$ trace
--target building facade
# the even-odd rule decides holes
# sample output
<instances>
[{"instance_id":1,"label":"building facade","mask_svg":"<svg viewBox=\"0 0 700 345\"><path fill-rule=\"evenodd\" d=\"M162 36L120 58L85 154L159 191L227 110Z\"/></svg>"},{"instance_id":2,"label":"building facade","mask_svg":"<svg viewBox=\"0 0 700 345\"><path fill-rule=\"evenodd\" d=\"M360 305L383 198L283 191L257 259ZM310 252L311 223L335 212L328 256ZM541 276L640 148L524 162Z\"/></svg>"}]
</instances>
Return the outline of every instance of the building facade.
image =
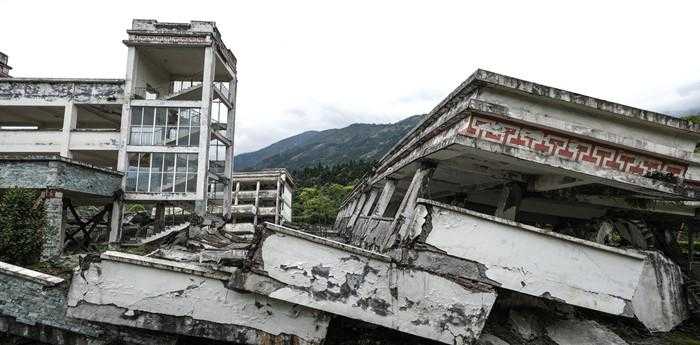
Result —
<instances>
[{"instance_id":1,"label":"building facade","mask_svg":"<svg viewBox=\"0 0 700 345\"><path fill-rule=\"evenodd\" d=\"M110 199L98 202L111 204L111 223L110 242L119 242L125 203L140 203L147 207L162 208L166 205L175 205L203 216L211 205L220 205L223 217L230 217L232 164L235 121L236 77L236 58L224 43L214 22L169 23L136 19L127 31L128 37L123 42L127 47L125 79L86 79L10 78L0 79L0 153L27 156L38 155L56 155L66 162L80 162L84 166L112 170L121 175L121 185ZM225 185L219 199L210 199L209 189L216 184ZM1 74L7 75L6 55L0 57ZM21 186L30 183L31 175L13 185ZM96 200L85 197L78 200L88 205ZM90 186L82 186L76 181L77 186L89 194Z\"/></svg>"}]
</instances>

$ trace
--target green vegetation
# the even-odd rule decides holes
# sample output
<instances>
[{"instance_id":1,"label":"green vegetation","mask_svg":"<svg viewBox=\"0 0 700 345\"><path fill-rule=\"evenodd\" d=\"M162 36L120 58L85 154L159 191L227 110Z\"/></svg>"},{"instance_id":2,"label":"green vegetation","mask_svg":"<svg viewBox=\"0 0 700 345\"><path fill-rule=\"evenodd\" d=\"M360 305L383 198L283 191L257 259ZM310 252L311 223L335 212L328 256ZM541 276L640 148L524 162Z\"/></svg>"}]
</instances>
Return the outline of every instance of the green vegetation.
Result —
<instances>
[{"instance_id":1,"label":"green vegetation","mask_svg":"<svg viewBox=\"0 0 700 345\"><path fill-rule=\"evenodd\" d=\"M27 189L13 188L3 193L0 199L0 261L23 266L36 262L40 257L42 246L42 230L45 224L44 204L39 198L39 193Z\"/></svg>"},{"instance_id":2,"label":"green vegetation","mask_svg":"<svg viewBox=\"0 0 700 345\"><path fill-rule=\"evenodd\" d=\"M294 198L293 209L294 221L298 223L328 225L333 224L337 213L342 202L352 190L353 186L372 168L374 162L358 161L350 161L346 163L330 166L319 164L299 170L291 171L297 183L297 189Z\"/></svg>"},{"instance_id":3,"label":"green vegetation","mask_svg":"<svg viewBox=\"0 0 700 345\"><path fill-rule=\"evenodd\" d=\"M687 116L685 116L682 118L692 123L696 124L700 124L700 115L691 115Z\"/></svg>"},{"instance_id":4,"label":"green vegetation","mask_svg":"<svg viewBox=\"0 0 700 345\"><path fill-rule=\"evenodd\" d=\"M291 170L314 166L319 163L328 166L332 166L345 163L352 160L362 160L369 161L378 160L423 118L419 114L392 124L353 124L343 128L318 131L309 131L281 140L255 152L243 153L236 156L234 165L238 171L255 170L269 168L285 167Z\"/></svg>"}]
</instances>

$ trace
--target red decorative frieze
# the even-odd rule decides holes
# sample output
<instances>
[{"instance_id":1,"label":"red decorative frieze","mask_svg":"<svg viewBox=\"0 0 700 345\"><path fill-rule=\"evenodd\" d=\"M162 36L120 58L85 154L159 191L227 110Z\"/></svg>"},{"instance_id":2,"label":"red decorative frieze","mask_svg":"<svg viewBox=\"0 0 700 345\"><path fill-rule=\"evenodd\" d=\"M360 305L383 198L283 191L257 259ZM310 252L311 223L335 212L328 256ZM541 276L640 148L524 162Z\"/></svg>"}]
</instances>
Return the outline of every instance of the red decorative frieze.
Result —
<instances>
[{"instance_id":1,"label":"red decorative frieze","mask_svg":"<svg viewBox=\"0 0 700 345\"><path fill-rule=\"evenodd\" d=\"M467 124L459 130L460 134L512 147L525 149L549 156L555 156L563 159L580 162L604 169L611 169L639 175L643 175L655 171L672 174L677 177L683 177L687 169L687 165L666 161L624 150L560 134L547 130L528 127L489 118L472 116Z\"/></svg>"}]
</instances>

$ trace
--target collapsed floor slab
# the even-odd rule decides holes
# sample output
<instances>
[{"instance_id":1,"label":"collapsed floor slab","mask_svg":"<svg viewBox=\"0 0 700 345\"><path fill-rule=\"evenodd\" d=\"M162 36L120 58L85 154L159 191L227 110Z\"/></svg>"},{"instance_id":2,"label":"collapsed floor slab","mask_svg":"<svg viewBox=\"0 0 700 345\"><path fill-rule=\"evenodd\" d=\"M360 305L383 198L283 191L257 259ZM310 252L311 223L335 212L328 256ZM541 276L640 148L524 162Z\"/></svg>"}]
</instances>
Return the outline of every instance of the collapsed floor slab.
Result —
<instances>
[{"instance_id":1,"label":"collapsed floor slab","mask_svg":"<svg viewBox=\"0 0 700 345\"><path fill-rule=\"evenodd\" d=\"M327 312L383 326L449 344L469 343L478 338L496 298L496 293L492 287L476 281L463 280L459 283L429 272L409 267L402 267L393 262L390 257L272 224L268 223L259 240L250 271L236 271L231 284L237 288L264 294L276 299L296 303Z\"/></svg>"},{"instance_id":2,"label":"collapsed floor slab","mask_svg":"<svg viewBox=\"0 0 700 345\"><path fill-rule=\"evenodd\" d=\"M688 313L682 301L682 274L680 268L660 254L614 248L467 210L419 198L411 233L403 234L403 241L418 239L428 245L449 255L481 263L486 267L485 275L503 288L611 314L638 318L650 331L668 331L688 317Z\"/></svg>"},{"instance_id":3,"label":"collapsed floor slab","mask_svg":"<svg viewBox=\"0 0 700 345\"><path fill-rule=\"evenodd\" d=\"M211 270L200 266L116 252L105 252L98 260L91 262L86 270L75 273L69 295L67 316L102 323L124 326L247 344L258 344L262 339L277 338L281 341L297 341L302 343L317 344L324 340L329 318L327 314L298 305L272 299L256 294L234 291L224 286L231 274Z\"/></svg>"}]
</instances>

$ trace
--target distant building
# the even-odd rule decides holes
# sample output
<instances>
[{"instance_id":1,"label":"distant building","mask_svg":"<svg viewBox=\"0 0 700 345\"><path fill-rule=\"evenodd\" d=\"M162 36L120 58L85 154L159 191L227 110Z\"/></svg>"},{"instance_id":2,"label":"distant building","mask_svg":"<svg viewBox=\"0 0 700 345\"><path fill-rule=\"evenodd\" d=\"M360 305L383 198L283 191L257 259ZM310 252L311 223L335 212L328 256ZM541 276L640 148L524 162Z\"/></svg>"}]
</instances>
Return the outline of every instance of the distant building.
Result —
<instances>
[{"instance_id":1,"label":"distant building","mask_svg":"<svg viewBox=\"0 0 700 345\"><path fill-rule=\"evenodd\" d=\"M0 78L4 78L11 77L8 72L12 69L8 64L8 56L0 51Z\"/></svg>"},{"instance_id":2,"label":"distant building","mask_svg":"<svg viewBox=\"0 0 700 345\"><path fill-rule=\"evenodd\" d=\"M65 218L60 211L69 205L96 205L109 207L111 223L110 243L122 241L121 225L126 203L163 210L166 205L173 205L204 216L209 208L218 206L228 218L231 214L232 190L231 186L236 88L236 58L224 43L214 22L194 21L187 23L169 23L136 19L127 31L128 37L123 41L128 50L125 79L0 78L0 172L0 189L11 186L29 187L44 190L48 186L57 188L46 195L55 196L57 214L51 218L51 224L57 224L55 232L47 231L46 257L60 254L64 238ZM225 184L219 199L209 199L210 184ZM8 76L7 56L0 53L0 75Z\"/></svg>"}]
</instances>

